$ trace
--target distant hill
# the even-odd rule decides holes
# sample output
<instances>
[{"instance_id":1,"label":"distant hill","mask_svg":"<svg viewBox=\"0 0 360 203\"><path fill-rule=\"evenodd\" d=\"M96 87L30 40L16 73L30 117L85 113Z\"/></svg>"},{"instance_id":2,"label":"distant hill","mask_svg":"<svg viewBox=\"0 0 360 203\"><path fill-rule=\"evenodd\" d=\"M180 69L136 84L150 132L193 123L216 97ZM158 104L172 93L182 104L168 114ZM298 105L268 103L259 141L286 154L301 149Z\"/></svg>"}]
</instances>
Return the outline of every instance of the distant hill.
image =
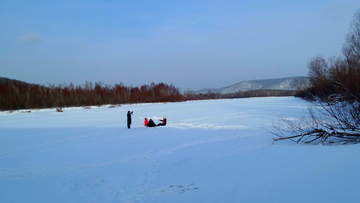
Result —
<instances>
[{"instance_id":1,"label":"distant hill","mask_svg":"<svg viewBox=\"0 0 360 203\"><path fill-rule=\"evenodd\" d=\"M259 89L280 90L295 90L295 87L293 87L293 84L295 80L308 80L308 77L303 76L299 76L295 77L290 77L274 79L257 80L245 81L234 84L226 87L215 89L203 89L195 92L204 94L208 92L209 90L214 93L219 93L224 94L235 93L240 91L261 90Z\"/></svg>"}]
</instances>

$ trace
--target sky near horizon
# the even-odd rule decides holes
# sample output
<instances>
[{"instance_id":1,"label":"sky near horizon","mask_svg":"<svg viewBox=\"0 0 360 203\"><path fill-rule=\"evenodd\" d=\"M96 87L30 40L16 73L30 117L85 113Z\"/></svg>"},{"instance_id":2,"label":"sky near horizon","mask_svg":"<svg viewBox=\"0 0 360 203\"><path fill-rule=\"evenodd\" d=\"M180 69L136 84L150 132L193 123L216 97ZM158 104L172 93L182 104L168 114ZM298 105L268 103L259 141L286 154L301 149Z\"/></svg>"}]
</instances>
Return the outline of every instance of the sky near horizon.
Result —
<instances>
[{"instance_id":1,"label":"sky near horizon","mask_svg":"<svg viewBox=\"0 0 360 203\"><path fill-rule=\"evenodd\" d=\"M0 76L40 84L68 84L72 82L77 85L90 81L95 82L101 81L111 85L122 82L125 86L139 86L146 84L163 82L178 87L183 91L188 89L197 90L205 88L219 88L247 80L266 79L307 75L308 71L307 65L310 59L320 54L327 58L341 55L341 49L355 12L360 9L360 0L304 0L300 1L272 0L248 0L198 1L194 0L172 1L127 1L105 0L54 1L50 0L0 0Z\"/></svg>"}]
</instances>

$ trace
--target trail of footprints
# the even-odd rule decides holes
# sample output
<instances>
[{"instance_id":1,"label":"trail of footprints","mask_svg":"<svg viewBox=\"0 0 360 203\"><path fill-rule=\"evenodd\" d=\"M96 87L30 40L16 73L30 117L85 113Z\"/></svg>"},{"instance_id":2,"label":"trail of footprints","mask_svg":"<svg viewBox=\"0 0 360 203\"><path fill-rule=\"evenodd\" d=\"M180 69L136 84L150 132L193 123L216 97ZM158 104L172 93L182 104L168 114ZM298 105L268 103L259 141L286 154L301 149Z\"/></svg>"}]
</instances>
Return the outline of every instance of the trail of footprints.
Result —
<instances>
[{"instance_id":1,"label":"trail of footprints","mask_svg":"<svg viewBox=\"0 0 360 203\"><path fill-rule=\"evenodd\" d=\"M156 164L156 162L160 157L168 155L180 149L190 146L212 142L231 139L237 139L241 137L237 135L230 135L225 137L216 137L208 139L197 140L190 142L167 148L154 152L140 154L122 159L95 163L80 166L57 168L49 168L43 172L39 171L34 171L28 172L22 171L11 171L4 169L0 169L0 178L12 178L39 177L57 175L61 174L66 175L69 171L73 172L99 167L106 165L117 163L137 160L142 161L146 164L147 168L143 175L141 183L135 188L123 188L120 190L114 185L109 183L104 179L95 180L93 181L85 180L77 175L75 176L64 178L62 182L62 188L66 191L82 190L93 187L102 188L101 190L111 196L120 198L129 202L142 201L147 190L152 181L155 179L158 174L158 170ZM151 190L149 192L156 196L167 194L182 194L189 191L200 189L193 183L185 185L171 185L164 187Z\"/></svg>"}]
</instances>

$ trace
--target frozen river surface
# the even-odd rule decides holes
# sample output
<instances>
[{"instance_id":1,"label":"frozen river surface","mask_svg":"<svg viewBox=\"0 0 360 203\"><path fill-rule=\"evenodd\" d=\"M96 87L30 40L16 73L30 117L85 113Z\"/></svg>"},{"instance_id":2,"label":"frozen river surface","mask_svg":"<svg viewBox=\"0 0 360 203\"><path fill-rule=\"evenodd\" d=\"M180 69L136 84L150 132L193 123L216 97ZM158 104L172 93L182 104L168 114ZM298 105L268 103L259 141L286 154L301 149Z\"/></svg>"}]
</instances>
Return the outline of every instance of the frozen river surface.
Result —
<instances>
[{"instance_id":1,"label":"frozen river surface","mask_svg":"<svg viewBox=\"0 0 360 203\"><path fill-rule=\"evenodd\" d=\"M117 108L95 107L91 109L75 108L65 108L61 114L52 109L35 110L30 113L0 112L0 202L9 203L33 202L38 203L69 203L73 202L176 203L192 202L196 203L287 202L360 202L360 145L338 146L300 145L287 141L278 142L272 145L274 136L264 130L276 123L279 116L298 119L308 107L305 101L291 97L283 98L259 98L224 100L197 101L177 103L126 105ZM167 117L168 123L166 127L147 128L143 126L144 118L152 118L157 123L163 116ZM128 110L133 111L131 130L126 128L126 114Z\"/></svg>"}]
</instances>

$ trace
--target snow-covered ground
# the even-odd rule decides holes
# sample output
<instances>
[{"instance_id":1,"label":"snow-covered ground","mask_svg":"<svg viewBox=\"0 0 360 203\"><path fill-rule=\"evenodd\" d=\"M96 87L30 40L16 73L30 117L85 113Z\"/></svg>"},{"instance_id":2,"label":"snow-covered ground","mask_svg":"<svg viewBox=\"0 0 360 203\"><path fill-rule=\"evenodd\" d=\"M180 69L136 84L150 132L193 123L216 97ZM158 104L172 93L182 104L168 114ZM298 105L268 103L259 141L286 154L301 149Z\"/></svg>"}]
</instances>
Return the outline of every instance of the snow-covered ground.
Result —
<instances>
[{"instance_id":1,"label":"snow-covered ground","mask_svg":"<svg viewBox=\"0 0 360 203\"><path fill-rule=\"evenodd\" d=\"M0 202L5 203L34 202L38 203L105 202L173 203L193 202L220 203L237 202L360 202L360 145L338 146L298 145L289 141L276 142L272 146L273 136L263 129L272 127L272 122L276 122L279 116L294 118L300 117L307 106L305 101L291 97L284 98L259 98L224 100L198 101L178 103L126 105L116 108L97 107L92 109L72 108L65 108L63 113L59 113L52 109L34 111L30 113L0 112ZM157 122L164 116L168 117L168 125L164 127L146 128L143 123L145 117L152 118ZM134 111L132 129L126 129L126 114L128 110Z\"/></svg>"}]
</instances>

